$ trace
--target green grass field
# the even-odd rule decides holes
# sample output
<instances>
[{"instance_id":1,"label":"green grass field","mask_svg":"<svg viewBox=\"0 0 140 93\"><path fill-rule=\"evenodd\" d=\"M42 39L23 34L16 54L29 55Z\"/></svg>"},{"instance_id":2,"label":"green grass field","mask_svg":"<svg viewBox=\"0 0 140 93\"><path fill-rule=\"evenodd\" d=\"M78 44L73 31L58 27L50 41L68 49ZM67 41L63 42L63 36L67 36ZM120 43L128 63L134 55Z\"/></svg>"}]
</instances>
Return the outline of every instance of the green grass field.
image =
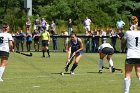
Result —
<instances>
[{"instance_id":1,"label":"green grass field","mask_svg":"<svg viewBox=\"0 0 140 93\"><path fill-rule=\"evenodd\" d=\"M9 60L9 63L5 71L3 78L4 82L0 82L0 93L123 93L123 84L124 74L123 74L118 71L114 73L109 72L109 70L105 69L104 69L102 74L98 74L98 58L99 58L97 53L85 53L80 61L78 66L75 71L75 75L66 74L63 76L60 75L60 72L63 71L64 65L65 67L65 62L67 57L67 53L63 53L51 52L51 58L42 58L42 53L40 52L33 52L33 56L31 57L24 56L16 53L11 53ZM113 58L115 67L124 69L124 66L125 54L114 54ZM140 93L140 85L135 75L134 71L133 69L132 82L130 93ZM109 66L105 58L104 64L105 66Z\"/></svg>"}]
</instances>

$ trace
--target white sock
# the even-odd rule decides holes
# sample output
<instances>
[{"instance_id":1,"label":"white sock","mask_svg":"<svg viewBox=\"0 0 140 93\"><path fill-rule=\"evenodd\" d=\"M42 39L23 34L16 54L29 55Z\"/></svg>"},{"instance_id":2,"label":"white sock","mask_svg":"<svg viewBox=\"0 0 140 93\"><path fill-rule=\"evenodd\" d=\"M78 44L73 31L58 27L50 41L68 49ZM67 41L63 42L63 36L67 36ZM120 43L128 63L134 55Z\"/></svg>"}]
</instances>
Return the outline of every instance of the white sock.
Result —
<instances>
[{"instance_id":1,"label":"white sock","mask_svg":"<svg viewBox=\"0 0 140 93\"><path fill-rule=\"evenodd\" d=\"M99 64L99 70L102 70L103 62L102 58L101 60L100 58L98 62Z\"/></svg>"},{"instance_id":2,"label":"white sock","mask_svg":"<svg viewBox=\"0 0 140 93\"><path fill-rule=\"evenodd\" d=\"M124 93L129 93L129 91L131 83L131 79L129 78L125 78L124 81Z\"/></svg>"},{"instance_id":3,"label":"white sock","mask_svg":"<svg viewBox=\"0 0 140 93\"><path fill-rule=\"evenodd\" d=\"M140 81L140 76L139 78L139 83Z\"/></svg>"},{"instance_id":4,"label":"white sock","mask_svg":"<svg viewBox=\"0 0 140 93\"><path fill-rule=\"evenodd\" d=\"M0 77L1 79L4 72L5 68L6 67L0 67Z\"/></svg>"},{"instance_id":5,"label":"white sock","mask_svg":"<svg viewBox=\"0 0 140 93\"><path fill-rule=\"evenodd\" d=\"M113 65L113 60L111 59L108 61L110 66L112 67Z\"/></svg>"}]
</instances>

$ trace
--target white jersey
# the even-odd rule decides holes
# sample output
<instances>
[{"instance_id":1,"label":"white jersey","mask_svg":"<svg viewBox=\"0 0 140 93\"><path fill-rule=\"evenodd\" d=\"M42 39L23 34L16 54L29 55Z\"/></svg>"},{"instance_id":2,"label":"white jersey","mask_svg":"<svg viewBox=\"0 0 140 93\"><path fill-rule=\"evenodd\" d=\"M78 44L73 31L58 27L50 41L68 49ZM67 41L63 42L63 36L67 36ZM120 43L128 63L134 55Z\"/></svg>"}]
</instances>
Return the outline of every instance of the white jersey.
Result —
<instances>
[{"instance_id":1,"label":"white jersey","mask_svg":"<svg viewBox=\"0 0 140 93\"><path fill-rule=\"evenodd\" d=\"M13 42L13 39L11 34L9 33L0 33L0 51L10 52L9 51L9 41L11 41L12 40Z\"/></svg>"},{"instance_id":2,"label":"white jersey","mask_svg":"<svg viewBox=\"0 0 140 93\"><path fill-rule=\"evenodd\" d=\"M140 31L135 31L131 30L133 31L127 31L124 36L123 38L126 40L127 40L127 48L128 48L126 57L127 59L130 58L140 58Z\"/></svg>"},{"instance_id":3,"label":"white jersey","mask_svg":"<svg viewBox=\"0 0 140 93\"><path fill-rule=\"evenodd\" d=\"M99 51L106 47L114 49L109 43L104 43L102 44L98 47L98 49Z\"/></svg>"}]
</instances>

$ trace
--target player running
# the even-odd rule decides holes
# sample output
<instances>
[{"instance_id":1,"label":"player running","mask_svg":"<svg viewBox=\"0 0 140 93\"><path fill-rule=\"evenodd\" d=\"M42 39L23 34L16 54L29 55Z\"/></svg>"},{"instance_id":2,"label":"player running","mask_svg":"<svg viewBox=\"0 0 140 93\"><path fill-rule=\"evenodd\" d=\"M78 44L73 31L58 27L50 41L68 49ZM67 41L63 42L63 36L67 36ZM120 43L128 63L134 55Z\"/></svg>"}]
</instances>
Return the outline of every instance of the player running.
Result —
<instances>
[{"instance_id":1,"label":"player running","mask_svg":"<svg viewBox=\"0 0 140 93\"><path fill-rule=\"evenodd\" d=\"M115 69L113 65L112 55L114 54L114 48L108 43L104 43L98 47L99 55L100 58L98 62L99 64L99 73L102 73L103 65L103 60L106 55L107 57L107 59L109 63L110 69L111 67L111 72L115 72Z\"/></svg>"},{"instance_id":2,"label":"player running","mask_svg":"<svg viewBox=\"0 0 140 93\"><path fill-rule=\"evenodd\" d=\"M3 26L3 31L4 32L0 33L0 56L1 60L0 67L0 81L2 82L3 81L2 78L5 68L8 63L9 51L13 52L14 51L13 46L13 40L12 35L8 33L9 29L9 25L6 23L4 23Z\"/></svg>"},{"instance_id":3,"label":"player running","mask_svg":"<svg viewBox=\"0 0 140 93\"><path fill-rule=\"evenodd\" d=\"M70 38L71 36L71 40L67 42L69 43L66 45L66 52L68 52L68 59L67 59L69 63L67 65L65 68L66 73L67 72L70 64L72 63L73 59L73 57L70 61L70 58L73 56L75 56L75 61L70 71L70 72L73 76L75 68L77 67L80 59L81 59L83 52L83 44L81 39L75 36L77 35L75 33L71 33Z\"/></svg>"},{"instance_id":4,"label":"player running","mask_svg":"<svg viewBox=\"0 0 140 93\"><path fill-rule=\"evenodd\" d=\"M124 42L122 43L126 44L128 49L127 52L125 63L125 71L124 86L124 93L129 93L129 91L131 83L131 73L134 66L135 68L136 75L138 78L140 82L140 32L137 28L137 26L138 20L136 16L132 16L131 19L132 29L130 31L126 31L126 32L123 38L124 40Z\"/></svg>"}]
</instances>

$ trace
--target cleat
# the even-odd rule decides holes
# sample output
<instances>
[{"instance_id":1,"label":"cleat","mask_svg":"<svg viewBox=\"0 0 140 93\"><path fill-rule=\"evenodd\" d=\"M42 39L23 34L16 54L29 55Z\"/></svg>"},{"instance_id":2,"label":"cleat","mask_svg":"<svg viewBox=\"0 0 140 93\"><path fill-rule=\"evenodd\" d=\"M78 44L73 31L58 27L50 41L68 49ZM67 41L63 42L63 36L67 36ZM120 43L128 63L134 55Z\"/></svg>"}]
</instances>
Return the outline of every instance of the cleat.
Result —
<instances>
[{"instance_id":1,"label":"cleat","mask_svg":"<svg viewBox=\"0 0 140 93\"><path fill-rule=\"evenodd\" d=\"M100 71L98 73L102 74L102 70L98 70Z\"/></svg>"},{"instance_id":2,"label":"cleat","mask_svg":"<svg viewBox=\"0 0 140 93\"><path fill-rule=\"evenodd\" d=\"M112 65L111 70L111 72L114 73L115 71L115 69Z\"/></svg>"},{"instance_id":3,"label":"cleat","mask_svg":"<svg viewBox=\"0 0 140 93\"><path fill-rule=\"evenodd\" d=\"M65 70L66 73L68 71L68 67L66 65Z\"/></svg>"},{"instance_id":4,"label":"cleat","mask_svg":"<svg viewBox=\"0 0 140 93\"><path fill-rule=\"evenodd\" d=\"M50 58L50 55L47 56Z\"/></svg>"},{"instance_id":5,"label":"cleat","mask_svg":"<svg viewBox=\"0 0 140 93\"><path fill-rule=\"evenodd\" d=\"M61 75L64 75L63 71L62 73L61 71Z\"/></svg>"},{"instance_id":6,"label":"cleat","mask_svg":"<svg viewBox=\"0 0 140 93\"><path fill-rule=\"evenodd\" d=\"M71 71L70 74L72 75L76 74L75 73Z\"/></svg>"},{"instance_id":7,"label":"cleat","mask_svg":"<svg viewBox=\"0 0 140 93\"><path fill-rule=\"evenodd\" d=\"M44 57L45 57L45 55L41 56Z\"/></svg>"},{"instance_id":8,"label":"cleat","mask_svg":"<svg viewBox=\"0 0 140 93\"><path fill-rule=\"evenodd\" d=\"M4 82L3 81L0 77L0 82Z\"/></svg>"}]
</instances>

